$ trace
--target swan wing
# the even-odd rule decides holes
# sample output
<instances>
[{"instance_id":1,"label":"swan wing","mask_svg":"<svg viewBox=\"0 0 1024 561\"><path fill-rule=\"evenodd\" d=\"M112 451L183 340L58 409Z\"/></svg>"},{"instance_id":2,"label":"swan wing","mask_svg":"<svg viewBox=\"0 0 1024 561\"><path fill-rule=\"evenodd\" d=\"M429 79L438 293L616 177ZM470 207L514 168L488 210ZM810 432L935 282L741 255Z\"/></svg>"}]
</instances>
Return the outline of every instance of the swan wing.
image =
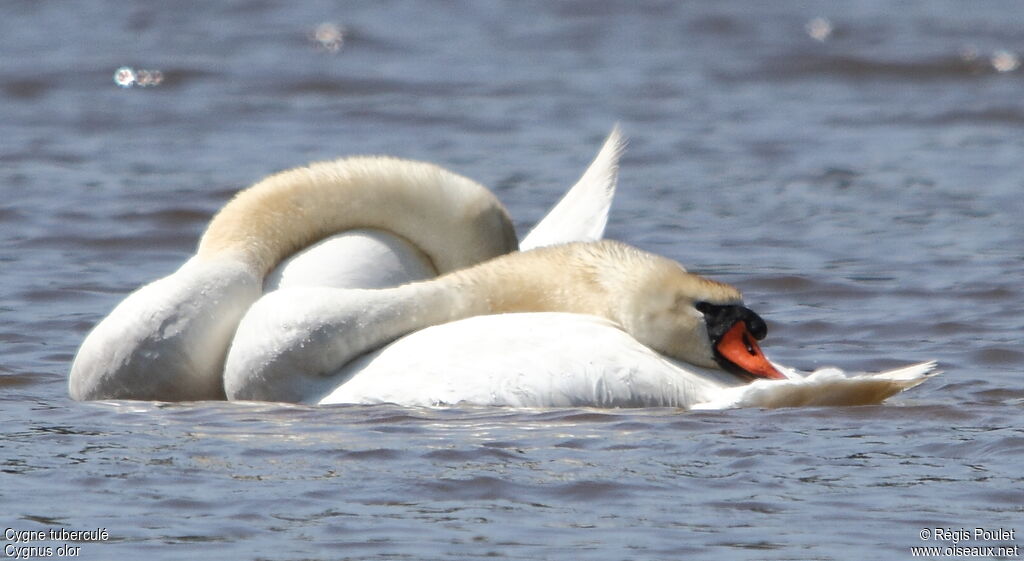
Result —
<instances>
[{"instance_id":1,"label":"swan wing","mask_svg":"<svg viewBox=\"0 0 1024 561\"><path fill-rule=\"evenodd\" d=\"M602 238L606 225L617 182L619 160L624 148L624 141L620 129L616 124L596 157L579 180L558 203L527 235L520 244L521 250L576 241L594 241Z\"/></svg>"},{"instance_id":2,"label":"swan wing","mask_svg":"<svg viewBox=\"0 0 1024 561\"><path fill-rule=\"evenodd\" d=\"M875 373L848 374L837 368L823 368L807 374L779 365L774 365L787 374L788 380L759 380L743 386L722 389L710 400L694 405L692 409L720 409L742 407L760 407L769 408L815 406L844 406L878 404L895 394L918 385L940 373L936 362L930 361L891 370Z\"/></svg>"}]
</instances>

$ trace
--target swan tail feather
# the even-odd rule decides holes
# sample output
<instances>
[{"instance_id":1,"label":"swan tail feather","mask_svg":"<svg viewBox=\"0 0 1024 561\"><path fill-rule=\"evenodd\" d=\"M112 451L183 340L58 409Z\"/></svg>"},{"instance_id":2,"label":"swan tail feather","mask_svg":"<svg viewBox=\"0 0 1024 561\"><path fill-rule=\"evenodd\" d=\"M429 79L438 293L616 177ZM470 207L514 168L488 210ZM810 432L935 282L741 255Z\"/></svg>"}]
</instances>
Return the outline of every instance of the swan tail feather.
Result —
<instances>
[{"instance_id":1,"label":"swan tail feather","mask_svg":"<svg viewBox=\"0 0 1024 561\"><path fill-rule=\"evenodd\" d=\"M617 182L619 160L625 148L625 142L619 127L615 125L595 158L579 180L553 208L529 233L520 244L522 250L577 241L595 241L602 238L606 225Z\"/></svg>"}]
</instances>

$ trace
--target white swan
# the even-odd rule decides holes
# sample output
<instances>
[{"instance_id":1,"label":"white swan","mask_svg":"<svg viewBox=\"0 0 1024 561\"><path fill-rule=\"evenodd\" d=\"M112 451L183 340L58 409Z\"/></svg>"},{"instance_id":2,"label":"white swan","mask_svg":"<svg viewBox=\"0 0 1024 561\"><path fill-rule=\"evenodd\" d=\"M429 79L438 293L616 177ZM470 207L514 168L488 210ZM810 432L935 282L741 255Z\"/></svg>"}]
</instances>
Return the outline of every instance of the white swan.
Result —
<instances>
[{"instance_id":1,"label":"white swan","mask_svg":"<svg viewBox=\"0 0 1024 561\"><path fill-rule=\"evenodd\" d=\"M894 372L848 377L833 370L804 377L769 362L755 343L767 333L763 320L744 306L739 292L733 287L689 274L679 264L614 241L572 244L507 255L427 281L381 290L304 287L280 290L261 299L242 320L225 366L225 385L229 399L350 403L390 402L413 405L468 403L484 405L543 406L643 406L718 407L741 405L775 406L876 403L925 379L935 364L924 364ZM407 333L411 334L378 351L381 346ZM746 385L753 377L767 380Z\"/></svg>"},{"instance_id":2,"label":"white swan","mask_svg":"<svg viewBox=\"0 0 1024 561\"><path fill-rule=\"evenodd\" d=\"M225 357L241 316L263 293L265 276L270 288L308 283L341 286L387 286L457 270L517 249L513 226L504 208L484 186L431 164L387 158L356 157L302 167L271 176L238 194L211 222L195 255L173 274L144 286L127 297L87 335L74 359L69 378L69 394L75 399L201 400L225 398L222 375ZM614 188L621 138L616 127L582 178L527 240L534 245L593 239L602 234ZM343 250L344 262L333 259Z\"/></svg>"},{"instance_id":3,"label":"white swan","mask_svg":"<svg viewBox=\"0 0 1024 561\"><path fill-rule=\"evenodd\" d=\"M541 247L573 240L594 240L602 235L614 186L621 142L615 130L585 175L522 244L539 250L506 255L517 246L507 213L485 188L430 164L382 158L354 158L304 167L270 177L238 195L212 220L195 256L173 274L131 294L87 336L72 366L68 389L75 399L258 399L330 403L389 402L424 405L452 403L533 406L559 405L720 407L875 403L928 377L936 365L924 363L896 371L850 377L831 369L804 376L767 360L754 342L765 334L764 322L744 306L736 289L686 273L677 263L612 242Z\"/></svg>"}]
</instances>

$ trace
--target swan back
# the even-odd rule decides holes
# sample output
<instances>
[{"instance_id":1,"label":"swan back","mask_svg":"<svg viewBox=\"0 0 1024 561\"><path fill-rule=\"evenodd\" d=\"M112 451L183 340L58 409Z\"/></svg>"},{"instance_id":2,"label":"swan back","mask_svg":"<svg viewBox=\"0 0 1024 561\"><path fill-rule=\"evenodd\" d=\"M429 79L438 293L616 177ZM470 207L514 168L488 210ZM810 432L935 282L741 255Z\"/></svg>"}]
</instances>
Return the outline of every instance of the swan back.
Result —
<instances>
[{"instance_id":1,"label":"swan back","mask_svg":"<svg viewBox=\"0 0 1024 561\"><path fill-rule=\"evenodd\" d=\"M436 277L438 273L427 256L406 240L383 230L360 229L343 232L320 241L287 258L268 275L264 283L264 292L299 286L322 286L342 288L384 288Z\"/></svg>"}]
</instances>

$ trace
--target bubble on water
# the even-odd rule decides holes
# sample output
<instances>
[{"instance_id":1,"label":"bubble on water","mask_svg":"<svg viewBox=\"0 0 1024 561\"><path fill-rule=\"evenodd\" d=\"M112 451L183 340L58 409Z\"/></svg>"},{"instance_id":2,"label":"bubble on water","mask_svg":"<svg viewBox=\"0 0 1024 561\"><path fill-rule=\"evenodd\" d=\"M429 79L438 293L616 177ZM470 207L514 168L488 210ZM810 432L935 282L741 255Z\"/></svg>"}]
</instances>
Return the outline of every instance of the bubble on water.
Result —
<instances>
[{"instance_id":1,"label":"bubble on water","mask_svg":"<svg viewBox=\"0 0 1024 561\"><path fill-rule=\"evenodd\" d=\"M129 67L119 67L114 74L114 80L117 85L123 88L129 88L136 84L136 75L133 69Z\"/></svg>"},{"instance_id":2,"label":"bubble on water","mask_svg":"<svg viewBox=\"0 0 1024 561\"><path fill-rule=\"evenodd\" d=\"M823 17L816 17L807 22L805 29L808 35L812 38L818 41L823 42L829 38L833 31L833 25L829 20Z\"/></svg>"},{"instance_id":3,"label":"bubble on water","mask_svg":"<svg viewBox=\"0 0 1024 561\"><path fill-rule=\"evenodd\" d=\"M311 35L312 39L320 49L333 53L339 52L344 43L345 29L341 26L327 21L316 26Z\"/></svg>"},{"instance_id":4,"label":"bubble on water","mask_svg":"<svg viewBox=\"0 0 1024 561\"><path fill-rule=\"evenodd\" d=\"M995 70L1002 73L1016 71L1020 66L1020 60L1017 54L1004 50L999 50L994 53L990 59L991 64Z\"/></svg>"}]
</instances>

